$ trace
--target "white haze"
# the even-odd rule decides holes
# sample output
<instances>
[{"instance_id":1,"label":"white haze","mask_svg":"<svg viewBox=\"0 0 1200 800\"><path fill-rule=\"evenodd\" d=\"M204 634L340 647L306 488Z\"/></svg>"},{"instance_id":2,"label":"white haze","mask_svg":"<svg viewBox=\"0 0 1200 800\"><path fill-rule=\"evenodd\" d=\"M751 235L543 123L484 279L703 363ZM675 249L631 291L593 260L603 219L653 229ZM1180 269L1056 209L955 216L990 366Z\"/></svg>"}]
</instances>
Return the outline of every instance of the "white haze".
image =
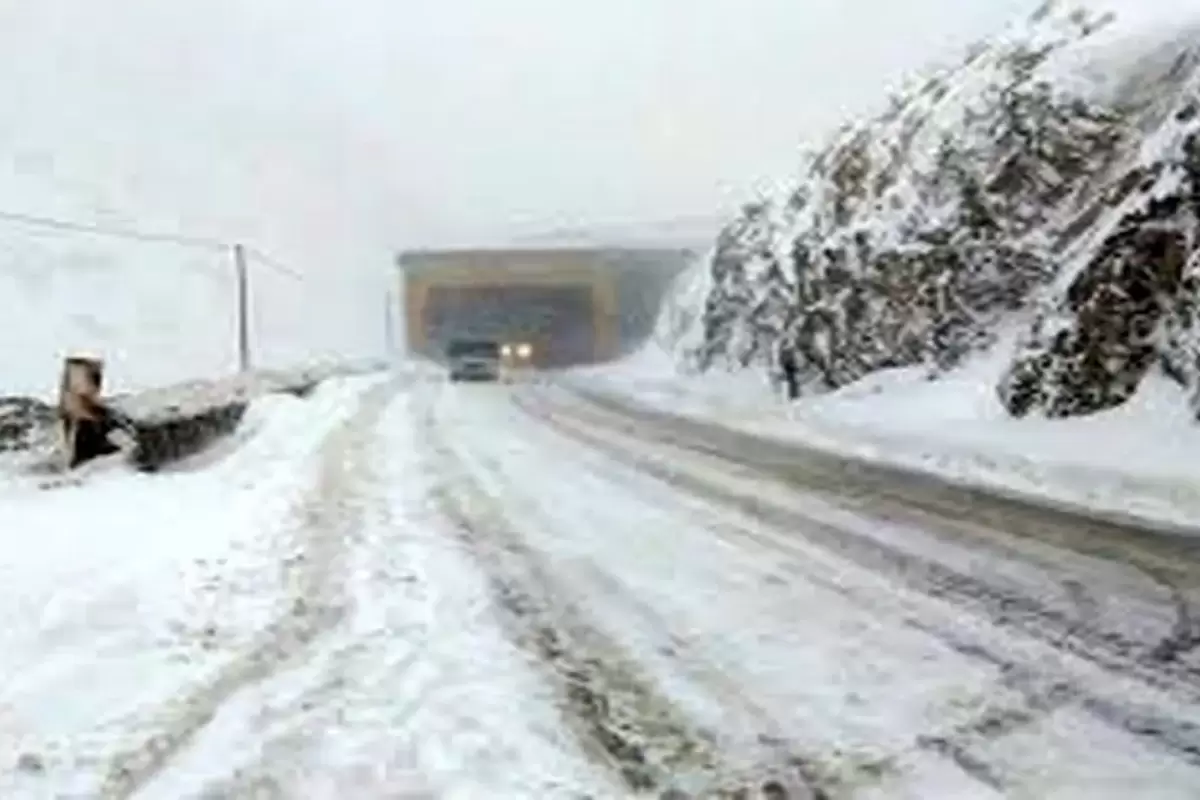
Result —
<instances>
[{"instance_id":1,"label":"white haze","mask_svg":"<svg viewBox=\"0 0 1200 800\"><path fill-rule=\"evenodd\" d=\"M881 101L891 83L1034 5L1030 0L965 3L953 0L709 0L356 0L4 0L0 5L0 178L0 210L117 222L254 243L306 275L288 313L318 351L378 352L382 339L382 282L395 247L499 241L553 228L725 213L753 192L756 182L785 176L800 142ZM26 237L0 231L8 261L22 261ZM138 260L183 258L139 251Z\"/></svg>"}]
</instances>

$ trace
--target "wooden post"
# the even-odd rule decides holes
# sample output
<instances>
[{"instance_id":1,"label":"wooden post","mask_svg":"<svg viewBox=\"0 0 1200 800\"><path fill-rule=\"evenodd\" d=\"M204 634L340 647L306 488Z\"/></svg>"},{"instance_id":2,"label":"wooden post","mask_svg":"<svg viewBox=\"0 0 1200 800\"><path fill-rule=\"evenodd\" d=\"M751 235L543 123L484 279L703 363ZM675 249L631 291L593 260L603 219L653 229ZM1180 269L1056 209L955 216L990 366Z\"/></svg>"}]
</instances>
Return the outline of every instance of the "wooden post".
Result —
<instances>
[{"instance_id":1,"label":"wooden post","mask_svg":"<svg viewBox=\"0 0 1200 800\"><path fill-rule=\"evenodd\" d=\"M248 271L245 248L242 244L234 244L233 249L233 256L236 275L237 295L237 338L239 371L244 373L249 371L251 366L250 349L249 316L249 290Z\"/></svg>"},{"instance_id":2,"label":"wooden post","mask_svg":"<svg viewBox=\"0 0 1200 800\"><path fill-rule=\"evenodd\" d=\"M60 433L60 443L65 468L71 468L104 452L91 451L101 449L93 440L97 437L87 435L100 420L102 406L100 400L103 378L103 362L100 358L81 356L69 356L64 359L61 373L58 406Z\"/></svg>"},{"instance_id":3,"label":"wooden post","mask_svg":"<svg viewBox=\"0 0 1200 800\"><path fill-rule=\"evenodd\" d=\"M88 356L70 356L64 359L60 380L59 406L65 409L83 409L88 402L98 402L103 383L103 362L100 358ZM79 411L72 413L83 413Z\"/></svg>"}]
</instances>

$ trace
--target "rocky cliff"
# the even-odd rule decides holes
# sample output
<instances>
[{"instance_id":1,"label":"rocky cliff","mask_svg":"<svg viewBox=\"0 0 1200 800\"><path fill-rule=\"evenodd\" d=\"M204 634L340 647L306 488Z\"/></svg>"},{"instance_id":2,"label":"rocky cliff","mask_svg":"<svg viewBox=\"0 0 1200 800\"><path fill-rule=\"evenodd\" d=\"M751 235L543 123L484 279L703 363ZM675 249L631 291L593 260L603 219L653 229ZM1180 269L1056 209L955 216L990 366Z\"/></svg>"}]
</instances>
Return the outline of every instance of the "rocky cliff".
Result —
<instances>
[{"instance_id":1,"label":"rocky cliff","mask_svg":"<svg viewBox=\"0 0 1200 800\"><path fill-rule=\"evenodd\" d=\"M750 205L721 232L705 265L703 303L681 336L680 358L693 369L773 369L778 347L795 350L808 392L837 389L881 369L918 366L935 377L981 351L998 346L999 332L1017 326L1025 331L995 392L1012 414L1080 415L1128 399L1148 370L1164 369L1194 394L1200 394L1200 257L1196 256L1200 154L1200 38L1177 18L1165 28L1133 26L1118 14L1050 1L1033 16L965 54L960 63L917 81L875 118L846 126L803 162L798 183Z\"/></svg>"}]
</instances>

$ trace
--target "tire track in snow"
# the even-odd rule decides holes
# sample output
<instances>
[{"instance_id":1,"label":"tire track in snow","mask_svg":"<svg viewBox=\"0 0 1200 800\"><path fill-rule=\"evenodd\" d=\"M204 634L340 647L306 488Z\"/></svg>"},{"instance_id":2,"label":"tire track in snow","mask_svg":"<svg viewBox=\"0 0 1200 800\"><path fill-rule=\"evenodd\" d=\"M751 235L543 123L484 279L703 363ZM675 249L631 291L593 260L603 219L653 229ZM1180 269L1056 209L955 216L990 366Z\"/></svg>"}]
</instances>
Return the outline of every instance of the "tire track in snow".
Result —
<instances>
[{"instance_id":1,"label":"tire track in snow","mask_svg":"<svg viewBox=\"0 0 1200 800\"><path fill-rule=\"evenodd\" d=\"M940 597L977 612L999 627L1022 630L1059 650L1138 679L1155 688L1185 694L1192 702L1200 702L1200 671L1180 659L1187 648L1173 646L1178 638L1194 635L1189 605L1176 585L1160 570L1137 564L1129 565L1163 588L1171 598L1177 619L1170 634L1158 642L1141 642L1115 630L1103 630L1076 615L1067 614L1036 599L904 549L809 516L762 493L752 493L719 483L692 470L673 469L623 446L622 458L636 458L641 466L676 484L719 499L785 529L799 527L808 539L877 572L890 575L932 597ZM614 449L612 441L594 435L587 429L608 430L619 436L657 442L666 457L673 451L713 459L739 471L750 470L779 485L780 476L706 447L678 440L630 418L614 419L611 411L594 412L573 407L566 411L543 399L532 402L523 398L517 400L529 413L561 426L569 416L573 421L569 429L589 438L599 447ZM685 463L677 454L673 461ZM863 513L873 513L869 505Z\"/></svg>"},{"instance_id":2,"label":"tire track in snow","mask_svg":"<svg viewBox=\"0 0 1200 800\"><path fill-rule=\"evenodd\" d=\"M268 679L343 619L346 609L338 574L345 551L345 539L353 533L359 513L355 495L363 481L363 471L369 468L362 455L375 425L397 388L391 379L365 391L357 411L325 440L318 455L320 466L316 485L294 510L289 539L294 554L283 557L281 565L289 591L274 619L254 638L253 643L211 677L178 694L153 714L151 721L142 726L154 731L109 760L99 794L106 800L131 797L157 777L215 716L229 698L246 686Z\"/></svg>"},{"instance_id":3,"label":"tire track in snow","mask_svg":"<svg viewBox=\"0 0 1200 800\"><path fill-rule=\"evenodd\" d=\"M629 431L630 425L658 441L748 468L774 479L798 484L850 506L865 505L875 515L896 514L945 537L1004 552L1005 546L994 534L1001 531L1011 539L1047 544L1101 561L1122 564L1140 572L1170 595L1176 618L1171 630L1157 643L1147 646L1108 631L1108 645L1128 651L1140 650L1140 659L1150 663L1171 663L1173 672L1187 675L1200 688L1200 663L1184 664L1182 658L1200 649L1196 591L1200 589L1200 538L1155 530L1142 523L1088 516L1083 509L1064 509L992 490L960 486L932 475L769 439L644 406L628 405L609 395L574 387L568 390L594 413L607 415L610 423ZM1020 558L1032 560L1030 552L1017 553Z\"/></svg>"},{"instance_id":4,"label":"tire track in snow","mask_svg":"<svg viewBox=\"0 0 1200 800\"><path fill-rule=\"evenodd\" d=\"M917 735L910 750L929 750L954 762L966 775L998 791L1006 789L1006 781L982 759L973 754L971 745L1035 723L1068 702L1061 690L1063 684L1054 684L1049 692L1040 688L1028 677L1020 688L1011 677L1018 672L1013 664L994 657L987 660L1001 671L1001 686L1019 690L1023 702L1018 706L989 703L976 719L957 726L950 733ZM776 565L784 572L836 594L857 606L876 614L897 616L897 610L864 590L836 582L819 565L813 568L814 554L781 535L730 522L717 524L701 521L701 526L733 546L743 547L748 543L784 559ZM583 435L576 430L539 415L539 419L583 446L637 468L668 486L694 494L695 486L681 486L676 478L639 459L632 460L627 452L611 442ZM815 786L841 787L851 780L856 788L861 788L860 774L878 777L884 775L903 753L894 752L868 763L853 765L855 774L848 776L841 769L825 775L812 770L808 781ZM977 645L963 643L935 627L918 623L912 617L900 617L897 623L932 636L960 653L974 657L980 652ZM822 764L823 758L809 758L808 763Z\"/></svg>"},{"instance_id":5,"label":"tire track in snow","mask_svg":"<svg viewBox=\"0 0 1200 800\"><path fill-rule=\"evenodd\" d=\"M986 659L1001 671L1000 686L1018 690L1023 701L1019 706L989 703L976 719L959 725L948 733L917 735L910 750L929 750L951 760L967 775L999 792L1005 789L1005 780L983 760L973 754L970 746L1035 723L1069 701L1061 683L1053 684L1047 692L1027 676L1020 687L1012 676L1021 673L1013 663L992 656ZM834 593L849 602L874 614L897 617L897 609L865 590L836 582L821 567L822 559L814 559L813 553L780 534L726 521L718 524L700 519L700 526L735 547L744 547L747 543L783 559L775 565L778 569L803 581ZM665 485L694 494L697 487L681 484L677 477L642 459L631 459L630 454L610 441L596 438L538 414L538 419L579 444L639 470ZM963 642L934 626L920 623L909 616L898 618L898 624L918 630L951 646L955 651L974 658L987 653L976 645ZM868 764L856 765L857 771L882 776L903 753L893 752ZM815 772L810 776L810 784L837 786L846 782L845 774L821 775ZM821 764L822 758L811 758L809 762Z\"/></svg>"},{"instance_id":6,"label":"tire track in snow","mask_svg":"<svg viewBox=\"0 0 1200 800\"><path fill-rule=\"evenodd\" d=\"M777 763L752 769L730 765L722 754L715 734L693 723L682 709L661 689L623 645L590 622L585 612L571 601L540 556L529 547L509 519L508 509L470 475L470 469L449 443L433 409L428 408L421 428L425 446L442 481L436 499L443 513L454 525L488 576L512 638L534 656L554 680L561 696L563 719L585 750L600 763L607 764L631 793L679 800L690 797L745 798L752 792L781 800L824 800L824 791L809 785L804 763L775 759ZM502 468L489 467L496 479L504 481Z\"/></svg>"},{"instance_id":7,"label":"tire track in snow","mask_svg":"<svg viewBox=\"0 0 1200 800\"><path fill-rule=\"evenodd\" d=\"M1037 608L1032 608L1033 618L1026 620L1011 613L1017 604L1000 592L964 575L943 583L937 577L949 568L939 565L932 576L923 564L868 557L845 542L862 538L787 508L774 506L770 499L745 493L680 468L677 455L667 463L619 443L615 428L598 419L592 425L567 420L548 406L518 398L514 401L529 414L582 445L603 452L674 488L717 500L765 522L781 532L802 530L804 538L834 555L847 558L870 571L891 576L900 585L910 585L930 597L975 605L983 598L983 610L997 627L1014 629L1118 673L1129 674L1157 688L1177 692L1181 686L1139 658L1094 658L1086 651L1063 647L1064 631L1073 628L1068 624L1038 630ZM944 734L918 737L916 746L946 755L974 777L996 788L1003 780L972 754L969 747L1035 723L1072 702L1110 725L1148 742L1195 766L1200 766L1200 725L1117 698L1096 694L1058 677L1032 670L989 648L962 639L959 632L911 618L903 623L923 630L964 655L986 661L1000 670L1003 685L1016 690L1024 701L1018 706L989 704L975 721ZM748 528L733 526L735 534L779 552L793 562L804 554L786 543L786 536L769 537ZM870 541L871 550L885 546ZM873 556L887 556L882 550Z\"/></svg>"}]
</instances>

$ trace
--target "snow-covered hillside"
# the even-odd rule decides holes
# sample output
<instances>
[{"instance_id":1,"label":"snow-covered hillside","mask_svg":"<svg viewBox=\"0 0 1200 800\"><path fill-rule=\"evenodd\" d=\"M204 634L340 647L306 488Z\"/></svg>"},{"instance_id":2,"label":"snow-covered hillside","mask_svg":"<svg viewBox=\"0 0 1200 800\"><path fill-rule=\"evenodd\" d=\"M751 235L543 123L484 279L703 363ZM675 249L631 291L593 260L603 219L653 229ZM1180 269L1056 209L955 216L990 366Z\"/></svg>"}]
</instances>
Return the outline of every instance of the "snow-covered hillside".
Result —
<instances>
[{"instance_id":1,"label":"snow-covered hillside","mask_svg":"<svg viewBox=\"0 0 1200 800\"><path fill-rule=\"evenodd\" d=\"M1195 302L1200 256L1200 38L1200 8L1186 2L1139 4L1119 0L1073 3L1050 0L1032 16L964 55L962 62L917 81L875 118L848 125L803 161L797 181L751 205L725 228L700 271L681 281L682 295L664 312L663 329L682 363L693 369L771 370L778 345L797 352L808 391L836 390L882 369L918 366L937 376L997 348L1006 348L1008 365L994 382L994 392L1010 414L1076 415L1114 406L1129 398L1149 371L1161 368L1194 395L1200 358Z\"/></svg>"},{"instance_id":2,"label":"snow-covered hillside","mask_svg":"<svg viewBox=\"0 0 1200 800\"><path fill-rule=\"evenodd\" d=\"M227 2L177 2L167 7L141 0L118 0L100 5L58 0L6 4L0 11L0 48L7 54L0 91L0 210L112 227L242 242L267 252L303 276L299 280L252 262L254 356L259 366L281 367L316 357L379 355L383 350L382 285L390 264L390 203L382 197L393 173L339 107L334 85L315 60L300 57L301 35L271 16L287 9ZM59 354L75 347L99 351L108 359L113 390L135 389L236 370L233 270L229 253L30 228L0 219L0 317L5 335L0 351L0 394L46 394L54 389Z\"/></svg>"}]
</instances>

